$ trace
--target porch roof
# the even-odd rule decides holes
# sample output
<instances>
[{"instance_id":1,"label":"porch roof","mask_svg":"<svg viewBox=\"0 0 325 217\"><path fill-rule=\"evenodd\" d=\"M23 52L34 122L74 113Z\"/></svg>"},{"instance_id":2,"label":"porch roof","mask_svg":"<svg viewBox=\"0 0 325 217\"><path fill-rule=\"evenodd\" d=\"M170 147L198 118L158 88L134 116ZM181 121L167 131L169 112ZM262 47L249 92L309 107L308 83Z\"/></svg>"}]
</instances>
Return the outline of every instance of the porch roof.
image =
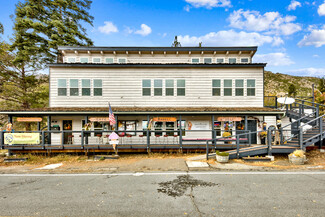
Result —
<instances>
[{"instance_id":1,"label":"porch roof","mask_svg":"<svg viewBox=\"0 0 325 217\"><path fill-rule=\"evenodd\" d=\"M176 114L183 115L189 114L204 115L204 114L227 115L277 115L285 113L279 110L274 109L265 107L238 107L234 108L230 107L112 107L114 114L123 115L133 115L164 114L170 114L168 115ZM11 110L0 110L0 114L20 116L23 115L89 115L107 115L109 111L108 107L50 107L48 108L23 109Z\"/></svg>"}]
</instances>

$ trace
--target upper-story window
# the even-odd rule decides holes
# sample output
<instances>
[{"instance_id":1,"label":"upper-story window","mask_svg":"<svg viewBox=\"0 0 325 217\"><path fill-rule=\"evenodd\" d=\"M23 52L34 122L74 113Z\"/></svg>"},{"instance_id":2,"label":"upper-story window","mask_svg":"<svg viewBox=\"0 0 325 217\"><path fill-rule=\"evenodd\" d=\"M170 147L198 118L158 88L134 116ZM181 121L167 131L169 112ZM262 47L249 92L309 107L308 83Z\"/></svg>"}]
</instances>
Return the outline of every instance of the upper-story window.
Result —
<instances>
[{"instance_id":1,"label":"upper-story window","mask_svg":"<svg viewBox=\"0 0 325 217\"><path fill-rule=\"evenodd\" d=\"M151 96L151 80L149 79L145 79L143 80L142 81L142 95L145 96Z\"/></svg>"},{"instance_id":2,"label":"upper-story window","mask_svg":"<svg viewBox=\"0 0 325 217\"><path fill-rule=\"evenodd\" d=\"M192 63L200 63L200 59L198 58L193 58L191 59Z\"/></svg>"},{"instance_id":3,"label":"upper-story window","mask_svg":"<svg viewBox=\"0 0 325 217\"><path fill-rule=\"evenodd\" d=\"M76 58L72 57L68 57L67 60L68 63L75 63L76 62Z\"/></svg>"},{"instance_id":4,"label":"upper-story window","mask_svg":"<svg viewBox=\"0 0 325 217\"><path fill-rule=\"evenodd\" d=\"M241 63L249 63L249 58L241 58Z\"/></svg>"},{"instance_id":5,"label":"upper-story window","mask_svg":"<svg viewBox=\"0 0 325 217\"><path fill-rule=\"evenodd\" d=\"M254 79L247 79L247 96L255 96L256 92L255 90L256 86L255 81Z\"/></svg>"},{"instance_id":6,"label":"upper-story window","mask_svg":"<svg viewBox=\"0 0 325 217\"><path fill-rule=\"evenodd\" d=\"M93 82L94 90L94 96L102 96L102 80L100 79L95 79L93 80L94 84Z\"/></svg>"},{"instance_id":7,"label":"upper-story window","mask_svg":"<svg viewBox=\"0 0 325 217\"><path fill-rule=\"evenodd\" d=\"M93 63L101 63L101 58L97 57L94 57L92 60Z\"/></svg>"},{"instance_id":8,"label":"upper-story window","mask_svg":"<svg viewBox=\"0 0 325 217\"><path fill-rule=\"evenodd\" d=\"M82 79L82 96L90 96L90 89L91 85L90 83L90 79Z\"/></svg>"},{"instance_id":9,"label":"upper-story window","mask_svg":"<svg viewBox=\"0 0 325 217\"><path fill-rule=\"evenodd\" d=\"M204 58L204 63L209 64L213 63L212 62L212 58Z\"/></svg>"},{"instance_id":10,"label":"upper-story window","mask_svg":"<svg viewBox=\"0 0 325 217\"><path fill-rule=\"evenodd\" d=\"M119 58L118 61L118 63L122 63L122 64L126 63L126 58Z\"/></svg>"},{"instance_id":11,"label":"upper-story window","mask_svg":"<svg viewBox=\"0 0 325 217\"><path fill-rule=\"evenodd\" d=\"M78 96L79 94L79 90L78 79L70 79L70 96Z\"/></svg>"},{"instance_id":12,"label":"upper-story window","mask_svg":"<svg viewBox=\"0 0 325 217\"><path fill-rule=\"evenodd\" d=\"M166 79L166 96L174 96L174 80L172 79Z\"/></svg>"},{"instance_id":13,"label":"upper-story window","mask_svg":"<svg viewBox=\"0 0 325 217\"><path fill-rule=\"evenodd\" d=\"M242 79L236 79L235 82L235 95L238 96L244 96L244 80Z\"/></svg>"},{"instance_id":14,"label":"upper-story window","mask_svg":"<svg viewBox=\"0 0 325 217\"><path fill-rule=\"evenodd\" d=\"M236 63L236 58L229 58L229 63Z\"/></svg>"},{"instance_id":15,"label":"upper-story window","mask_svg":"<svg viewBox=\"0 0 325 217\"><path fill-rule=\"evenodd\" d=\"M224 58L217 58L216 61L216 63L224 63Z\"/></svg>"},{"instance_id":16,"label":"upper-story window","mask_svg":"<svg viewBox=\"0 0 325 217\"><path fill-rule=\"evenodd\" d=\"M177 82L177 96L185 96L185 79L178 79Z\"/></svg>"},{"instance_id":17,"label":"upper-story window","mask_svg":"<svg viewBox=\"0 0 325 217\"><path fill-rule=\"evenodd\" d=\"M112 58L105 58L105 63L110 64L114 63L114 59Z\"/></svg>"},{"instance_id":18,"label":"upper-story window","mask_svg":"<svg viewBox=\"0 0 325 217\"><path fill-rule=\"evenodd\" d=\"M58 79L58 96L66 96L67 94L67 83L66 79Z\"/></svg>"},{"instance_id":19,"label":"upper-story window","mask_svg":"<svg viewBox=\"0 0 325 217\"><path fill-rule=\"evenodd\" d=\"M83 63L88 63L88 57L80 57L80 62Z\"/></svg>"},{"instance_id":20,"label":"upper-story window","mask_svg":"<svg viewBox=\"0 0 325 217\"><path fill-rule=\"evenodd\" d=\"M224 96L232 96L232 80L230 79L225 79L224 82Z\"/></svg>"},{"instance_id":21,"label":"upper-story window","mask_svg":"<svg viewBox=\"0 0 325 217\"><path fill-rule=\"evenodd\" d=\"M154 82L154 96L162 96L162 79L155 79Z\"/></svg>"},{"instance_id":22,"label":"upper-story window","mask_svg":"<svg viewBox=\"0 0 325 217\"><path fill-rule=\"evenodd\" d=\"M212 82L212 95L215 96L220 96L221 94L221 83L220 79L213 79Z\"/></svg>"}]
</instances>

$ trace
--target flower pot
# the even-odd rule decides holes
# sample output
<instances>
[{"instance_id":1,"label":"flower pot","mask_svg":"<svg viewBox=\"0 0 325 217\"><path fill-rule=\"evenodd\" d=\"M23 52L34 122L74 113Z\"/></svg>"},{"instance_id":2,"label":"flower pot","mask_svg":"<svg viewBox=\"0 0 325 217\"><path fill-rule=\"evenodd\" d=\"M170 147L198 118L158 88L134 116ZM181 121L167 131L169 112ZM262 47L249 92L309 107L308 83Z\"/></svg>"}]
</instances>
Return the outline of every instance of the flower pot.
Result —
<instances>
[{"instance_id":1,"label":"flower pot","mask_svg":"<svg viewBox=\"0 0 325 217\"><path fill-rule=\"evenodd\" d=\"M229 160L229 155L227 156L221 156L217 154L216 156L216 160L220 163L227 163Z\"/></svg>"},{"instance_id":2,"label":"flower pot","mask_svg":"<svg viewBox=\"0 0 325 217\"><path fill-rule=\"evenodd\" d=\"M302 165L304 164L306 160L306 156L304 154L304 157L297 157L293 155L290 156L289 154L289 162L295 165Z\"/></svg>"}]
</instances>

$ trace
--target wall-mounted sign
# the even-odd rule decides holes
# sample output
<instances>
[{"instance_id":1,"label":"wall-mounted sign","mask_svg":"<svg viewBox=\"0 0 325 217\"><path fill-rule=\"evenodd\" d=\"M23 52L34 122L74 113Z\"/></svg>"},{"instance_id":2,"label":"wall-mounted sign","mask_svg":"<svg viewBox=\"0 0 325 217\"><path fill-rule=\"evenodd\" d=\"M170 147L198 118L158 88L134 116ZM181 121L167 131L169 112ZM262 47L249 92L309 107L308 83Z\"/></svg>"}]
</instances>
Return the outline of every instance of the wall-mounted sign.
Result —
<instances>
[{"instance_id":1,"label":"wall-mounted sign","mask_svg":"<svg viewBox=\"0 0 325 217\"><path fill-rule=\"evenodd\" d=\"M188 121L188 130L209 130L209 121Z\"/></svg>"},{"instance_id":2,"label":"wall-mounted sign","mask_svg":"<svg viewBox=\"0 0 325 217\"><path fill-rule=\"evenodd\" d=\"M4 133L4 144L39 144L40 142L40 133Z\"/></svg>"},{"instance_id":3,"label":"wall-mounted sign","mask_svg":"<svg viewBox=\"0 0 325 217\"><path fill-rule=\"evenodd\" d=\"M42 118L40 117L18 117L17 120L19 122L41 122L42 120Z\"/></svg>"},{"instance_id":4,"label":"wall-mounted sign","mask_svg":"<svg viewBox=\"0 0 325 217\"><path fill-rule=\"evenodd\" d=\"M88 119L92 122L109 122L109 117L91 117Z\"/></svg>"},{"instance_id":5,"label":"wall-mounted sign","mask_svg":"<svg viewBox=\"0 0 325 217\"><path fill-rule=\"evenodd\" d=\"M155 117L154 116L153 121L158 122L176 122L177 120L177 118L175 117Z\"/></svg>"},{"instance_id":6,"label":"wall-mounted sign","mask_svg":"<svg viewBox=\"0 0 325 217\"><path fill-rule=\"evenodd\" d=\"M218 117L217 120L220 121L240 121L243 119L240 117Z\"/></svg>"}]
</instances>

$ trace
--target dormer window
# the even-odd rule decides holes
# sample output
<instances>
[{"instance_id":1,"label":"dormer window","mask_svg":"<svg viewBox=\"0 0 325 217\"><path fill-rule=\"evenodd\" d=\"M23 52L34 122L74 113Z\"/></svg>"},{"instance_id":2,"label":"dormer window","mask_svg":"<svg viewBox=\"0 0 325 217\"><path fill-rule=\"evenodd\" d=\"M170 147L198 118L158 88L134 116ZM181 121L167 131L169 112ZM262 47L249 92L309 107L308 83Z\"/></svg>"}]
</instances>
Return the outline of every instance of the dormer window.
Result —
<instances>
[{"instance_id":1,"label":"dormer window","mask_svg":"<svg viewBox=\"0 0 325 217\"><path fill-rule=\"evenodd\" d=\"M126 62L126 58L119 58L118 61L118 63L125 64Z\"/></svg>"},{"instance_id":2,"label":"dormer window","mask_svg":"<svg viewBox=\"0 0 325 217\"><path fill-rule=\"evenodd\" d=\"M211 64L212 62L212 58L204 58L204 63L207 64Z\"/></svg>"},{"instance_id":3,"label":"dormer window","mask_svg":"<svg viewBox=\"0 0 325 217\"><path fill-rule=\"evenodd\" d=\"M88 58L86 57L81 57L80 60L81 63L88 63Z\"/></svg>"},{"instance_id":4,"label":"dormer window","mask_svg":"<svg viewBox=\"0 0 325 217\"><path fill-rule=\"evenodd\" d=\"M101 62L101 58L97 57L94 57L92 60L93 63L100 63Z\"/></svg>"},{"instance_id":5,"label":"dormer window","mask_svg":"<svg viewBox=\"0 0 325 217\"><path fill-rule=\"evenodd\" d=\"M229 63L233 64L236 63L236 58L229 58Z\"/></svg>"},{"instance_id":6,"label":"dormer window","mask_svg":"<svg viewBox=\"0 0 325 217\"><path fill-rule=\"evenodd\" d=\"M200 63L200 59L198 58L192 58L192 63Z\"/></svg>"},{"instance_id":7,"label":"dormer window","mask_svg":"<svg viewBox=\"0 0 325 217\"><path fill-rule=\"evenodd\" d=\"M247 58L241 58L241 63L249 63L249 59Z\"/></svg>"}]
</instances>

